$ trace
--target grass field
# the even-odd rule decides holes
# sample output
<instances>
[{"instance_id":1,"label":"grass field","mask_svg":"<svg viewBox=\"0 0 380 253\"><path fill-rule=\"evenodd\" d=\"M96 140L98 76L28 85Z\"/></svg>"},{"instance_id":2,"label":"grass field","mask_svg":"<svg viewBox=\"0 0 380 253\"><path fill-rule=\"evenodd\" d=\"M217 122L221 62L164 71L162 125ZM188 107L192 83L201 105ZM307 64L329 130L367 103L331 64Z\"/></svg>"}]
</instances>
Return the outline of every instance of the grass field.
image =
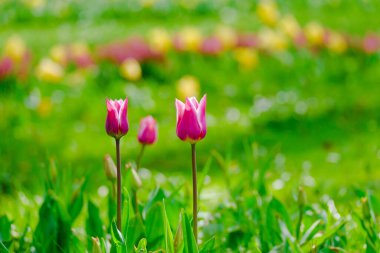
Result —
<instances>
[{"instance_id":1,"label":"grass field","mask_svg":"<svg viewBox=\"0 0 380 253\"><path fill-rule=\"evenodd\" d=\"M103 59L97 54L104 45L138 36L149 41L152 28L162 27L175 38L186 27L194 27L205 39L221 26L228 26L238 34L255 34L260 40L263 29L277 32L277 25L267 25L257 11L265 1L200 1L192 6L164 0L142 8L137 0L129 2L97 0L96 4L83 1L61 3L49 1L34 8L23 2L0 1L0 163L0 252L148 252L379 252L380 180L380 113L380 44L374 52L364 52L349 43L343 52L336 52L323 45L294 46L289 37L285 48L270 50L263 45L249 49L254 63L247 68L237 58L237 48L228 48L213 56L191 50L183 52L172 47L158 60L140 61L142 77L136 80L126 79L120 71L121 66ZM380 4L375 1L277 1L276 10L281 17L291 13L305 33L311 21L316 21L327 31L335 31L344 35L348 42L378 33ZM119 235L113 222L117 209L112 185L104 173L104 155L109 154L115 159L114 140L107 135L104 128L107 113L105 99L129 98L128 115L130 130L121 140L122 169L128 163L135 167L140 148L137 136L140 118L152 114L158 122L158 142L146 148L138 173L143 185L135 189L130 170L123 170L123 229ZM192 76L199 84L199 91L193 90L199 99L207 93L207 136L197 144L199 205L199 241L195 240L191 229L192 213L190 146L176 137L176 115L175 98L183 93L178 82L185 76ZM95 62L93 67L83 68L70 64L61 66L65 74L49 82L38 75L38 67L43 58L53 58L51 49L55 46L81 42ZM21 39L30 56L26 76L21 77L16 70L1 79L1 58L7 56L10 37ZM133 207L135 190L138 196L137 211Z\"/></svg>"}]
</instances>

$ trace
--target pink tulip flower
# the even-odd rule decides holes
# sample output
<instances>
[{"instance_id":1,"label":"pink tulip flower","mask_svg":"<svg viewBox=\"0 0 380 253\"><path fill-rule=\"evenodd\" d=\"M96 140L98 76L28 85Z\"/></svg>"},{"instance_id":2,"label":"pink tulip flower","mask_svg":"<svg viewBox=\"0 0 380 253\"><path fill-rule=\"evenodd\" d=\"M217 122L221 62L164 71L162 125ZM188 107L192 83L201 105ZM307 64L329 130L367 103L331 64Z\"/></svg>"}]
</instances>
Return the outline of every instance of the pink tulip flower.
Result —
<instances>
[{"instance_id":1,"label":"pink tulip flower","mask_svg":"<svg viewBox=\"0 0 380 253\"><path fill-rule=\"evenodd\" d=\"M124 99L126 100L118 99L120 100L110 100L108 99L106 100L107 108L106 130L107 134L115 138L115 139L119 139L127 133L129 128L127 117L128 98Z\"/></svg>"},{"instance_id":2,"label":"pink tulip flower","mask_svg":"<svg viewBox=\"0 0 380 253\"><path fill-rule=\"evenodd\" d=\"M138 135L138 140L141 144L145 145L145 144L149 145L154 143L157 141L158 129L156 121L152 116L147 116L140 121L140 125Z\"/></svg>"},{"instance_id":3,"label":"pink tulip flower","mask_svg":"<svg viewBox=\"0 0 380 253\"><path fill-rule=\"evenodd\" d=\"M177 127L176 131L177 135L181 140L189 142L193 144L204 138L206 134L206 96L205 94L199 103L195 97L186 98L186 104L176 99L177 119Z\"/></svg>"}]
</instances>

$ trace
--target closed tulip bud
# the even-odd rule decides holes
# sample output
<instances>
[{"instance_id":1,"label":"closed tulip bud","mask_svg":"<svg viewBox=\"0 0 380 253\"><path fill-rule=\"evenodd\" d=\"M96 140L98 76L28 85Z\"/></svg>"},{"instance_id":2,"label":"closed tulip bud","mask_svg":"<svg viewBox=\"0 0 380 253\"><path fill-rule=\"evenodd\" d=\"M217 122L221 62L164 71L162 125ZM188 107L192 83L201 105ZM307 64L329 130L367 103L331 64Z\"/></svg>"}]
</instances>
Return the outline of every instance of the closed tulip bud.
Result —
<instances>
[{"instance_id":1,"label":"closed tulip bud","mask_svg":"<svg viewBox=\"0 0 380 253\"><path fill-rule=\"evenodd\" d=\"M249 70L256 67L258 64L259 60L257 52L255 50L248 48L236 48L238 49L234 50L234 56L239 65L242 70Z\"/></svg>"},{"instance_id":2,"label":"closed tulip bud","mask_svg":"<svg viewBox=\"0 0 380 253\"><path fill-rule=\"evenodd\" d=\"M141 144L145 144L149 145L155 143L157 140L158 133L158 129L156 121L152 116L147 116L140 121L140 125L138 135L138 140Z\"/></svg>"},{"instance_id":3,"label":"closed tulip bud","mask_svg":"<svg viewBox=\"0 0 380 253\"><path fill-rule=\"evenodd\" d=\"M95 253L101 253L103 252L100 244L99 238L95 237L91 237L92 241L92 251L90 252Z\"/></svg>"},{"instance_id":4,"label":"closed tulip bud","mask_svg":"<svg viewBox=\"0 0 380 253\"><path fill-rule=\"evenodd\" d=\"M131 173L131 185L135 190L141 187L142 185L142 181L138 173L135 168L131 167L130 169Z\"/></svg>"},{"instance_id":5,"label":"closed tulip bud","mask_svg":"<svg viewBox=\"0 0 380 253\"><path fill-rule=\"evenodd\" d=\"M113 160L109 154L106 154L104 158L104 168L107 179L111 181L115 181L117 177L117 169L115 164Z\"/></svg>"},{"instance_id":6,"label":"closed tulip bud","mask_svg":"<svg viewBox=\"0 0 380 253\"><path fill-rule=\"evenodd\" d=\"M52 48L51 47L50 53L50 57L56 62L62 65L65 65L67 62L67 51L65 47L61 45L57 45Z\"/></svg>"},{"instance_id":7,"label":"closed tulip bud","mask_svg":"<svg viewBox=\"0 0 380 253\"><path fill-rule=\"evenodd\" d=\"M285 17L280 20L279 25L280 30L286 34L289 37L294 39L301 31L301 29L297 21L294 17L290 15L286 15Z\"/></svg>"},{"instance_id":8,"label":"closed tulip bud","mask_svg":"<svg viewBox=\"0 0 380 253\"><path fill-rule=\"evenodd\" d=\"M107 134L117 139L119 139L123 136L128 132L129 128L127 117L128 98L124 99L126 100L118 99L120 100L111 100L107 99L106 101L107 107L107 111L106 126L105 126Z\"/></svg>"},{"instance_id":9,"label":"closed tulip bud","mask_svg":"<svg viewBox=\"0 0 380 253\"><path fill-rule=\"evenodd\" d=\"M205 94L199 103L195 97L186 98L186 104L176 99L177 119L177 123L176 134L181 140L189 142L193 144L197 142L205 137L207 131L206 122L206 96Z\"/></svg>"}]
</instances>

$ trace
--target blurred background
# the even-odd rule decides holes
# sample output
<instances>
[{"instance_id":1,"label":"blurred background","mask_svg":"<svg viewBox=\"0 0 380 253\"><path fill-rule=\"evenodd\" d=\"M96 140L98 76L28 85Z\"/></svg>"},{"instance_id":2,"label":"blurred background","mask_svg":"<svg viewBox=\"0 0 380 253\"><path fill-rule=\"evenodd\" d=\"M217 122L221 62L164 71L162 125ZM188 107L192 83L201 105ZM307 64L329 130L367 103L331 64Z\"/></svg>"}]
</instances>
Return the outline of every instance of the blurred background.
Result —
<instances>
[{"instance_id":1,"label":"blurred background","mask_svg":"<svg viewBox=\"0 0 380 253\"><path fill-rule=\"evenodd\" d=\"M108 153L114 156L114 143L104 130L106 111L105 98L128 98L130 131L122 140L122 163L134 161L140 149L137 139L138 123L143 116L153 115L159 123L159 139L157 144L147 148L141 165L157 175L183 175L190 178L190 146L180 141L175 134L175 99L193 95L199 98L207 93L207 112L208 132L206 138L197 145L200 171L210 158L222 156L230 161L232 175L246 168L248 147L254 146L254 157L268 161L270 169L266 176L274 193L302 184L319 194L328 189L337 197L344 197L346 185L378 185L380 158L379 134L380 110L380 30L380 2L359 0L287 1L205 1L136 0L56 1L37 0L19 1L0 0L0 195L12 196L20 190L35 194L43 189L47 171L53 164L64 170L70 170L77 178L90 175L90 189L96 189L105 182L103 167L103 156ZM220 170L214 159L210 166L211 182L218 183Z\"/></svg>"}]
</instances>

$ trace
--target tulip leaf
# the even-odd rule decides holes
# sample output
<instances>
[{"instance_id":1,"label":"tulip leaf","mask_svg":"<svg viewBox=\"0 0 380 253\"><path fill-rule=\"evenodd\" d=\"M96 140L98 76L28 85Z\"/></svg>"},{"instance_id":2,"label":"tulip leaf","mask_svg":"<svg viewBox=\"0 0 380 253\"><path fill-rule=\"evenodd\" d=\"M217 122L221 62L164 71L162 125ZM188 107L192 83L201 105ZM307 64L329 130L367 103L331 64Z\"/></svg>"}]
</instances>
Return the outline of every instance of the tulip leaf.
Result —
<instances>
[{"instance_id":1,"label":"tulip leaf","mask_svg":"<svg viewBox=\"0 0 380 253\"><path fill-rule=\"evenodd\" d=\"M164 223L165 241L165 251L168 253L174 253L174 244L172 231L171 229L167 215L165 204L165 202L163 199L163 215Z\"/></svg>"},{"instance_id":2,"label":"tulip leaf","mask_svg":"<svg viewBox=\"0 0 380 253\"><path fill-rule=\"evenodd\" d=\"M215 237L213 237L211 238L203 244L199 252L202 253L206 253L213 252L214 248L215 241Z\"/></svg>"},{"instance_id":3,"label":"tulip leaf","mask_svg":"<svg viewBox=\"0 0 380 253\"><path fill-rule=\"evenodd\" d=\"M82 209L84 201L84 191L87 184L87 180L86 180L82 183L81 187L74 192L71 202L68 209L71 218L71 222L73 223L80 213Z\"/></svg>"},{"instance_id":4,"label":"tulip leaf","mask_svg":"<svg viewBox=\"0 0 380 253\"><path fill-rule=\"evenodd\" d=\"M318 247L321 245L328 239L332 236L338 231L345 225L345 222L343 221L339 221L325 232L323 235L312 239L313 240L309 240L306 244L302 245L302 250L304 251L308 251L313 247Z\"/></svg>"},{"instance_id":5,"label":"tulip leaf","mask_svg":"<svg viewBox=\"0 0 380 253\"><path fill-rule=\"evenodd\" d=\"M139 242L137 248L135 248L135 252L138 253L147 253L147 242L146 238L142 238Z\"/></svg>"},{"instance_id":6,"label":"tulip leaf","mask_svg":"<svg viewBox=\"0 0 380 253\"><path fill-rule=\"evenodd\" d=\"M114 243L117 247L125 245L125 241L122 234L118 228L117 227L115 220L112 223L111 230L111 234L113 245Z\"/></svg>"},{"instance_id":7,"label":"tulip leaf","mask_svg":"<svg viewBox=\"0 0 380 253\"><path fill-rule=\"evenodd\" d=\"M182 209L182 224L184 248L184 253L196 253L198 252L198 248L194 235L189 219L185 212Z\"/></svg>"}]
</instances>

